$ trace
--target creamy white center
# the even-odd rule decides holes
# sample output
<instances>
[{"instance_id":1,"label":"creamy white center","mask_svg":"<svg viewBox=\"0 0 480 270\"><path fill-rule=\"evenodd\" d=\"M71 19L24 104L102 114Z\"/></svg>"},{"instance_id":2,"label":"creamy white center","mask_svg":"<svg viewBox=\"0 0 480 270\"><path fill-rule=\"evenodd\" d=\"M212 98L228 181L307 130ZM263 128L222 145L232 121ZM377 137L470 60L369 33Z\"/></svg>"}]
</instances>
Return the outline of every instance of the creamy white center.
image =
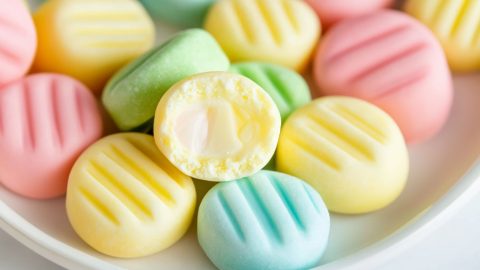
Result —
<instances>
[{"instance_id":1,"label":"creamy white center","mask_svg":"<svg viewBox=\"0 0 480 270\"><path fill-rule=\"evenodd\" d=\"M245 143L251 142L255 137L258 130L255 124L249 121L249 116L237 110L228 102L224 100L211 100L197 104L193 104L184 108L177 118L175 125L175 133L180 142L193 153L207 157L224 157L232 155L236 153L242 149Z\"/></svg>"}]
</instances>

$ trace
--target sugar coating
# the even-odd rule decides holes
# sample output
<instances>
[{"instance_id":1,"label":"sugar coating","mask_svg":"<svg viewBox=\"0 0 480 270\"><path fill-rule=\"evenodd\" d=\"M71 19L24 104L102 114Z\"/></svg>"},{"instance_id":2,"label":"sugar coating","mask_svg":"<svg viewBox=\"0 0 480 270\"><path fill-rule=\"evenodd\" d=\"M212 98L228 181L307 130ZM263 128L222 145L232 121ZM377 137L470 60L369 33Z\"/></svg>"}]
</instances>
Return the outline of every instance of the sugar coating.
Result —
<instances>
[{"instance_id":1,"label":"sugar coating","mask_svg":"<svg viewBox=\"0 0 480 270\"><path fill-rule=\"evenodd\" d=\"M107 111L121 130L129 130L143 126L151 127L157 104L162 96L173 84L186 77L199 73L211 71L224 71L228 69L230 63L227 57L213 38L208 32L200 29L191 29L179 33L163 44L147 53L120 70L111 78L103 93L102 101Z\"/></svg>"},{"instance_id":2,"label":"sugar coating","mask_svg":"<svg viewBox=\"0 0 480 270\"><path fill-rule=\"evenodd\" d=\"M311 5L316 12L320 18L322 26L325 28L329 28L336 23L346 19L363 15L385 8L393 5L394 0L344 0L340 1L336 0L306 0L307 3Z\"/></svg>"},{"instance_id":3,"label":"sugar coating","mask_svg":"<svg viewBox=\"0 0 480 270\"><path fill-rule=\"evenodd\" d=\"M260 171L254 175L233 181L221 183L212 188L204 198L199 208L197 234L200 245L211 260L219 269L263 269L309 269L317 265L324 252L328 240L330 225L329 214L319 194L309 185L295 177L273 171Z\"/></svg>"},{"instance_id":4,"label":"sugar coating","mask_svg":"<svg viewBox=\"0 0 480 270\"><path fill-rule=\"evenodd\" d=\"M282 122L295 110L311 101L310 91L308 86L302 76L292 70L281 66L263 62L243 62L232 65L229 71L243 75L252 80L260 86L271 96L278 108L282 118Z\"/></svg>"},{"instance_id":5,"label":"sugar coating","mask_svg":"<svg viewBox=\"0 0 480 270\"><path fill-rule=\"evenodd\" d=\"M408 152L400 130L393 120L383 111L370 103L357 99L345 97L327 97L317 99L292 114L284 124L280 137L276 156L277 170L298 177L306 181L320 193L330 211L341 213L350 214L366 213L380 209L388 205L398 197L403 189L408 178L409 164Z\"/></svg>"},{"instance_id":6,"label":"sugar coating","mask_svg":"<svg viewBox=\"0 0 480 270\"><path fill-rule=\"evenodd\" d=\"M10 84L0 89L0 181L4 186L17 193L27 197L43 199L56 197L63 195L66 191L68 175L76 159L81 153L85 149L102 135L102 119L95 98L85 86L72 78L63 75L53 74L35 74Z\"/></svg>"},{"instance_id":7,"label":"sugar coating","mask_svg":"<svg viewBox=\"0 0 480 270\"><path fill-rule=\"evenodd\" d=\"M156 148L152 136L138 133L121 133L106 137L97 142L87 149L76 162L70 175L66 200L66 207L69 220L76 233L88 244L99 252L115 257L130 258L149 255L160 251L169 247L181 238L187 230L190 224L195 210L196 198L195 188L191 179L177 170Z\"/></svg>"},{"instance_id":8,"label":"sugar coating","mask_svg":"<svg viewBox=\"0 0 480 270\"><path fill-rule=\"evenodd\" d=\"M425 0L417 1L412 0L406 1L404 9L411 15L426 25L436 36L442 45L448 59L449 64L453 71L464 72L474 71L480 69L480 1L472 0L447 1L435 0Z\"/></svg>"},{"instance_id":9,"label":"sugar coating","mask_svg":"<svg viewBox=\"0 0 480 270\"><path fill-rule=\"evenodd\" d=\"M316 44L320 37L321 27L315 12L304 1L290 0L226 0L218 2L212 6L205 20L205 29L213 35L225 51L232 62L243 61L265 61L285 66L298 71L303 71L306 67L314 50Z\"/></svg>"},{"instance_id":10,"label":"sugar coating","mask_svg":"<svg viewBox=\"0 0 480 270\"><path fill-rule=\"evenodd\" d=\"M198 27L202 26L204 18L210 7L217 0L184 0L180 1L176 0L140 0L141 2L153 17L175 25L186 27Z\"/></svg>"},{"instance_id":11,"label":"sugar coating","mask_svg":"<svg viewBox=\"0 0 480 270\"><path fill-rule=\"evenodd\" d=\"M37 72L41 71L56 72L69 75L81 81L96 93L100 93L108 80L119 68L141 55L152 47L155 39L155 33L154 24L140 3L133 0L85 0L81 1L59 0L52 0L44 3L34 14L34 19L39 38L37 54L32 69Z\"/></svg>"},{"instance_id":12,"label":"sugar coating","mask_svg":"<svg viewBox=\"0 0 480 270\"><path fill-rule=\"evenodd\" d=\"M324 95L345 95L359 98L369 101L389 113L400 127L408 143L418 143L433 137L442 128L448 117L451 106L453 93L452 80L445 57L439 43L427 28L409 16L400 12L386 10L343 21L331 29L321 42L314 60L314 79Z\"/></svg>"},{"instance_id":13,"label":"sugar coating","mask_svg":"<svg viewBox=\"0 0 480 270\"><path fill-rule=\"evenodd\" d=\"M211 72L192 76L172 86L164 96L158 105L155 117L154 135L158 147L171 162L184 173L198 179L217 181L226 181L253 174L266 165L274 153L278 139L281 121L279 112L275 104L266 92L252 81L242 76L224 72Z\"/></svg>"},{"instance_id":14,"label":"sugar coating","mask_svg":"<svg viewBox=\"0 0 480 270\"><path fill-rule=\"evenodd\" d=\"M0 86L16 80L26 74L33 60L37 45L37 38L34 25L27 6L22 1L0 0Z\"/></svg>"}]
</instances>

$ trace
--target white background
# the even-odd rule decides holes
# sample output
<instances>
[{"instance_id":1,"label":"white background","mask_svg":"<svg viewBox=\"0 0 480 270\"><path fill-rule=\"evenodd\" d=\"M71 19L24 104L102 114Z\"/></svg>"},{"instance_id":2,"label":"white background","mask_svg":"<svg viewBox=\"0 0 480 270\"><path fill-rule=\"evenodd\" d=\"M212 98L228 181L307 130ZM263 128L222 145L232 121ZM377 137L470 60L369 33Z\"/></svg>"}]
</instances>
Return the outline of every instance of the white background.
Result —
<instances>
[{"instance_id":1,"label":"white background","mask_svg":"<svg viewBox=\"0 0 480 270\"><path fill-rule=\"evenodd\" d=\"M407 251L400 254L385 264L379 269L396 270L402 270L406 269L413 270L417 269L426 270L448 270L452 269L471 270L480 269L480 194L446 222L420 242ZM24 269L53 270L61 269L61 268L41 257L20 244L0 230L0 269L11 269L20 270Z\"/></svg>"}]
</instances>

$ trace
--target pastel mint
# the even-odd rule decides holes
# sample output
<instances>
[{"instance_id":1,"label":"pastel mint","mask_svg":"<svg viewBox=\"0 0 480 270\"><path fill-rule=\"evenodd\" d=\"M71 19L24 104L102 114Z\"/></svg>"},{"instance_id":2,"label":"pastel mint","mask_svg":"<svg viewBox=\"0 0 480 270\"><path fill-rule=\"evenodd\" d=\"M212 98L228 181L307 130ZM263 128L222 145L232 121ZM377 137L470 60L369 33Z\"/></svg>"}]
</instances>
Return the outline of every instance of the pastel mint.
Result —
<instances>
[{"instance_id":1,"label":"pastel mint","mask_svg":"<svg viewBox=\"0 0 480 270\"><path fill-rule=\"evenodd\" d=\"M309 269L318 264L323 254L327 244L330 226L330 220L328 211L319 194L309 185L295 177L280 173L269 171L261 171L253 176L234 181L220 183L213 187L204 198L199 207L197 228L198 240L203 250L214 264L220 269L238 270L243 269L255 270L282 269Z\"/></svg>"},{"instance_id":2,"label":"pastel mint","mask_svg":"<svg viewBox=\"0 0 480 270\"><path fill-rule=\"evenodd\" d=\"M232 65L229 71L240 74L252 80L262 87L272 98L276 104L280 112L282 118L282 122L294 111L298 108L310 102L311 98L309 88L303 77L294 71L285 67L268 63L256 62L245 62Z\"/></svg>"},{"instance_id":3,"label":"pastel mint","mask_svg":"<svg viewBox=\"0 0 480 270\"><path fill-rule=\"evenodd\" d=\"M210 7L216 0L142 0L140 1L154 18L162 20L175 25L187 27L198 27L202 25L205 17Z\"/></svg>"},{"instance_id":4,"label":"pastel mint","mask_svg":"<svg viewBox=\"0 0 480 270\"><path fill-rule=\"evenodd\" d=\"M120 130L131 130L139 127L148 130L155 112L156 107L161 97L172 85L186 77L199 73L211 71L226 71L229 67L229 60L215 40L208 32L200 29L192 29L181 32L162 45L152 50L120 70L111 78L103 92L102 101L106 109Z\"/></svg>"}]
</instances>

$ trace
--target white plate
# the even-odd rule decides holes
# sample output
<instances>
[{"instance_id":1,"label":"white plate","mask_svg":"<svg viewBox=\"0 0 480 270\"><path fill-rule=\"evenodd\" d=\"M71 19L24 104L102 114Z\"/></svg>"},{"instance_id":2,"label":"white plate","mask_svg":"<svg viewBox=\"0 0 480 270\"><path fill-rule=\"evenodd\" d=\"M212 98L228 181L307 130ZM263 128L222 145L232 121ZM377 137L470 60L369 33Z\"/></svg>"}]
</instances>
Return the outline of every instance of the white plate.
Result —
<instances>
[{"instance_id":1,"label":"white plate","mask_svg":"<svg viewBox=\"0 0 480 270\"><path fill-rule=\"evenodd\" d=\"M455 76L455 97L453 111L448 123L439 135L429 142L409 148L411 160L411 171L407 186L400 198L387 208L370 214L350 216L332 214L331 235L327 251L321 265L316 269L368 269L381 264L397 253L410 246L431 231L446 219L480 190L480 165L476 166L476 160L480 153L480 126L477 121L480 114L480 74ZM70 269L215 269L200 249L195 236L195 222L185 237L172 247L162 252L145 258L126 260L111 258L95 252L78 238L69 225L64 208L64 199L45 201L30 200L14 195L0 186L0 227L25 245L51 261ZM162 28L159 40L164 40L174 29Z\"/></svg>"}]
</instances>

